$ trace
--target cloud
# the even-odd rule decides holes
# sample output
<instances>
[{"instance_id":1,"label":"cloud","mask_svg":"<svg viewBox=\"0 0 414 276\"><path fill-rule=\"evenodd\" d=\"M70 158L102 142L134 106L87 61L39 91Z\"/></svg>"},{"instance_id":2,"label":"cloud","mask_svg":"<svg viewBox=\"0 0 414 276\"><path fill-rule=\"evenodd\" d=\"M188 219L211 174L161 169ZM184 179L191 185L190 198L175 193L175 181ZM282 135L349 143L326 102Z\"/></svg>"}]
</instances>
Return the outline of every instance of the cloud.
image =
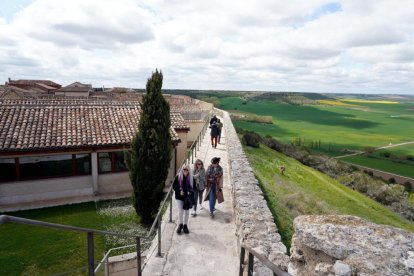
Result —
<instances>
[{"instance_id":1,"label":"cloud","mask_svg":"<svg viewBox=\"0 0 414 276\"><path fill-rule=\"evenodd\" d=\"M59 1L40 0L34 2L16 16L13 25L21 30L25 35L43 42L51 42L60 47L69 47L78 46L85 49L104 48L111 48L128 44L139 43L153 39L154 35L150 26L150 12L141 7L134 2L129 0L117 1L106 1L104 2L96 0L85 1L79 0L68 1L63 5ZM40 14L45 14L45 17L39 17ZM124 4L124 8L118 8Z\"/></svg>"},{"instance_id":2,"label":"cloud","mask_svg":"<svg viewBox=\"0 0 414 276\"><path fill-rule=\"evenodd\" d=\"M414 65L414 21L410 0L400 0L397 5L392 0L352 0L342 1L323 0L293 1L269 0L248 1L132 0L75 0L62 2L51 0L33 0L8 20L0 19L0 74L0 78L36 76L53 79L64 84L80 81L91 82L97 86L115 86L144 87L147 79L155 67L164 70L164 88L185 88L210 89L336 92L387 92L414 93L414 79L411 72Z\"/></svg>"}]
</instances>

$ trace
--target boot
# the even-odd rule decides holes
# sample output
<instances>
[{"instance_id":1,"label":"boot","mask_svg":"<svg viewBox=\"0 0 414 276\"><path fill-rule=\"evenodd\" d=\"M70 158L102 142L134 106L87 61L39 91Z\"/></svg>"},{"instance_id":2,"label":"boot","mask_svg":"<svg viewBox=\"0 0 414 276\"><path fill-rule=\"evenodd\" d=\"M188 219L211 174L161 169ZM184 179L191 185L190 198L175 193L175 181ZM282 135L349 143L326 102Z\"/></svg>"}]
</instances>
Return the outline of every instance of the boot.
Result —
<instances>
[{"instance_id":1,"label":"boot","mask_svg":"<svg viewBox=\"0 0 414 276\"><path fill-rule=\"evenodd\" d=\"M181 234L181 232L183 228L183 224L179 224L179 225L176 232L178 233L176 234ZM185 230L184 231L185 233Z\"/></svg>"},{"instance_id":2,"label":"boot","mask_svg":"<svg viewBox=\"0 0 414 276\"><path fill-rule=\"evenodd\" d=\"M183 226L183 230L185 234L189 234L189 230L186 224Z\"/></svg>"}]
</instances>

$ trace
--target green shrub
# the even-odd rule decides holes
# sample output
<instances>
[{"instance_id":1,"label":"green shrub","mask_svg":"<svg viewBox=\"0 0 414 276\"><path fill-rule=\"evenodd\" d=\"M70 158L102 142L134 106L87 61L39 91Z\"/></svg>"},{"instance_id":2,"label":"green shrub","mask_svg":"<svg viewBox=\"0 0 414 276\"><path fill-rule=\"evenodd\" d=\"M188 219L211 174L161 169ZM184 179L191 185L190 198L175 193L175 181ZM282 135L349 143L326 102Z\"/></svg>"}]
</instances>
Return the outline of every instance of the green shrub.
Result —
<instances>
[{"instance_id":1,"label":"green shrub","mask_svg":"<svg viewBox=\"0 0 414 276\"><path fill-rule=\"evenodd\" d=\"M248 146L255 147L259 147L262 140L261 136L258 134L254 132L248 132L243 135L243 143Z\"/></svg>"},{"instance_id":2,"label":"green shrub","mask_svg":"<svg viewBox=\"0 0 414 276\"><path fill-rule=\"evenodd\" d=\"M391 153L387 151L383 153L382 152L382 156L386 157L384 158L389 158L391 155Z\"/></svg>"},{"instance_id":3,"label":"green shrub","mask_svg":"<svg viewBox=\"0 0 414 276\"><path fill-rule=\"evenodd\" d=\"M411 191L412 193L413 189L412 185L409 181L405 181L407 182L404 182L403 186L405 187L405 191L410 193Z\"/></svg>"}]
</instances>

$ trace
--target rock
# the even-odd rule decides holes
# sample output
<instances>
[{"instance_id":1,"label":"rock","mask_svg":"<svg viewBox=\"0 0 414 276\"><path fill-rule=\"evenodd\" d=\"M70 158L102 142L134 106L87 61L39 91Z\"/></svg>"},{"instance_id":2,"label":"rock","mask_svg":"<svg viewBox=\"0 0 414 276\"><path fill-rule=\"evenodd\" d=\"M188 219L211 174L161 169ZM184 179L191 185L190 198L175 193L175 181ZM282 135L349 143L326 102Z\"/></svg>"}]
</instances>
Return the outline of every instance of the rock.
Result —
<instances>
[{"instance_id":1,"label":"rock","mask_svg":"<svg viewBox=\"0 0 414 276\"><path fill-rule=\"evenodd\" d=\"M340 261L336 261L333 267L333 268L335 275L336 276L350 276L352 275L352 271L349 265L346 264Z\"/></svg>"},{"instance_id":2,"label":"rock","mask_svg":"<svg viewBox=\"0 0 414 276\"><path fill-rule=\"evenodd\" d=\"M375 224L354 216L328 215L330 216L298 216L294 222L295 234L293 235L289 268L289 273L296 275L319 275L318 271L325 273L323 264L330 264L333 268L334 275L414 275L414 234L400 229L388 226Z\"/></svg>"},{"instance_id":3,"label":"rock","mask_svg":"<svg viewBox=\"0 0 414 276\"><path fill-rule=\"evenodd\" d=\"M315 267L315 274L319 276L324 276L333 275L332 270L333 272L332 265L333 264L325 263L318 263Z\"/></svg>"}]
</instances>

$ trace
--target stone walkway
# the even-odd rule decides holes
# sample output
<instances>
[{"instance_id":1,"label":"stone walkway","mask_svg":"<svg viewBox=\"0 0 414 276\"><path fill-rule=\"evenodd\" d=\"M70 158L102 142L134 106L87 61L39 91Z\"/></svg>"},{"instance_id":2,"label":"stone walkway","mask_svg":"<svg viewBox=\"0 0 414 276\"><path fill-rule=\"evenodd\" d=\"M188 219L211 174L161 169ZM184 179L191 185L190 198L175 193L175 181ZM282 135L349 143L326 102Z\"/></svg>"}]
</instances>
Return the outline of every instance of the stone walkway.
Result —
<instances>
[{"instance_id":1,"label":"stone walkway","mask_svg":"<svg viewBox=\"0 0 414 276\"><path fill-rule=\"evenodd\" d=\"M177 227L177 211L175 199L173 201L173 222L169 224L169 211L164 216L162 226L162 257L158 257L156 245L157 237L155 238L152 246L149 251L149 259L144 268L143 275L196 276L226 275L227 276L238 275L238 269L239 261L237 243L235 234L236 228L233 222L233 207L228 169L229 169L224 128L221 140L216 149L211 147L209 130L207 131L200 148L194 161L198 158L203 160L206 169L212 158L217 157L221 158L220 164L223 168L224 174L224 190L225 202L216 205L215 219L210 218L208 202L203 202L203 209L199 210L196 217L190 216L188 226L191 233L178 235L175 231Z\"/></svg>"}]
</instances>

